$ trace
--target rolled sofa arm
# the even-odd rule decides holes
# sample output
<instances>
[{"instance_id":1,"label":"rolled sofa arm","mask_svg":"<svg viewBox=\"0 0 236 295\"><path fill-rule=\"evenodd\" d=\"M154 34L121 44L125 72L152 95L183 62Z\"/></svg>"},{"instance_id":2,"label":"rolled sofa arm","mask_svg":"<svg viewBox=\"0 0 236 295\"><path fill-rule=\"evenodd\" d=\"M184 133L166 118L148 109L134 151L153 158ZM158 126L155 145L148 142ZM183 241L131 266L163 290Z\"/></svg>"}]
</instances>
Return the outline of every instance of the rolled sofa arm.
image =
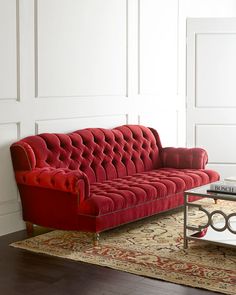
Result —
<instances>
[{"instance_id":1,"label":"rolled sofa arm","mask_svg":"<svg viewBox=\"0 0 236 295\"><path fill-rule=\"evenodd\" d=\"M15 176L17 184L21 184L31 186L51 189L53 190L57 190L65 192L69 192L75 194L79 194L80 203L85 199L89 197L90 189L89 185L89 181L87 177L83 172L79 171L73 171L68 169L54 168L36 168L32 170L22 171L15 171Z\"/></svg>"},{"instance_id":2,"label":"rolled sofa arm","mask_svg":"<svg viewBox=\"0 0 236 295\"><path fill-rule=\"evenodd\" d=\"M184 169L190 168L188 169L204 169L208 161L208 157L207 153L204 149L200 148L180 148L168 147L162 149L161 154L162 161L163 167L164 167Z\"/></svg>"}]
</instances>

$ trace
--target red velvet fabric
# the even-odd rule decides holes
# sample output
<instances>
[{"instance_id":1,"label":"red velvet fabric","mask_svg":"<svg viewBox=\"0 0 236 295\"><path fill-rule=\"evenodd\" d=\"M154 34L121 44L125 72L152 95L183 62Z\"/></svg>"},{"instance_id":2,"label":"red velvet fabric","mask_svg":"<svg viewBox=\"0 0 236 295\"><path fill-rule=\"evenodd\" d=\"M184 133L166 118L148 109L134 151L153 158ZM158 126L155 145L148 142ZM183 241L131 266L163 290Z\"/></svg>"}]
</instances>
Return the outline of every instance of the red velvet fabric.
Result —
<instances>
[{"instance_id":1,"label":"red velvet fabric","mask_svg":"<svg viewBox=\"0 0 236 295\"><path fill-rule=\"evenodd\" d=\"M170 195L166 197L158 199L152 200L152 201L141 204L134 207L127 208L126 210L122 210L111 212L110 214L106 214L97 216L82 214L78 214L78 225L77 229L79 230L91 232L101 232L105 230L113 228L118 226L124 224L156 214L162 212L168 211L174 208L177 208L183 205L184 201L183 194L179 192L179 194ZM189 197L189 201L193 201L199 199L199 197Z\"/></svg>"},{"instance_id":2,"label":"red velvet fabric","mask_svg":"<svg viewBox=\"0 0 236 295\"><path fill-rule=\"evenodd\" d=\"M218 180L217 175L211 170L179 169L165 168L137 174L99 183L92 184L90 191L90 198L86 199L79 207L79 213L84 214L97 216L106 214L129 208L134 208L139 205L158 199L163 199L168 196L182 193L186 190Z\"/></svg>"},{"instance_id":3,"label":"red velvet fabric","mask_svg":"<svg viewBox=\"0 0 236 295\"><path fill-rule=\"evenodd\" d=\"M31 186L22 184L18 184L19 191L21 196L23 218L25 221L29 221L35 224L51 228L60 229L74 230L78 229L78 211L79 201L78 194L48 188Z\"/></svg>"},{"instance_id":4,"label":"red velvet fabric","mask_svg":"<svg viewBox=\"0 0 236 295\"><path fill-rule=\"evenodd\" d=\"M32 170L26 171L16 171L15 175L17 183L36 187L47 188L61 191L68 192L75 194L79 194L79 198L81 203L85 198L88 198L90 192L89 182L87 176L83 172L79 171L72 171L68 169L62 169L58 168L58 169L46 167L47 168L36 168Z\"/></svg>"},{"instance_id":5,"label":"red velvet fabric","mask_svg":"<svg viewBox=\"0 0 236 295\"><path fill-rule=\"evenodd\" d=\"M96 232L102 231L131 221L174 208L183 204L183 194L184 190L218 180L220 175L216 172L204 169L207 162L207 154L205 150L198 148L189 149L185 148L162 148L159 136L156 130L138 125L125 125L112 129L90 128L76 131L68 134L51 134L47 133L28 137L15 143L11 147L11 152L13 164L22 202L24 220L48 227L66 229L75 229Z\"/></svg>"},{"instance_id":6,"label":"red velvet fabric","mask_svg":"<svg viewBox=\"0 0 236 295\"><path fill-rule=\"evenodd\" d=\"M200 148L179 148L169 147L167 148L163 148L161 153L162 163L163 167L168 167L181 169L185 168L192 169L204 169L208 161L208 156L205 150Z\"/></svg>"},{"instance_id":7,"label":"red velvet fabric","mask_svg":"<svg viewBox=\"0 0 236 295\"><path fill-rule=\"evenodd\" d=\"M161 143L157 141L150 129L142 126L131 125L127 126L122 126L111 130L94 128L79 130L69 134L43 134L28 137L12 145L11 149L13 154L13 162L16 170L23 170L29 161L31 169L36 168L50 167L55 168L67 168L71 170L80 170L86 174L90 183L99 182L129 175L158 168L161 166L159 151ZM19 147L24 147L26 157L19 155Z\"/></svg>"}]
</instances>

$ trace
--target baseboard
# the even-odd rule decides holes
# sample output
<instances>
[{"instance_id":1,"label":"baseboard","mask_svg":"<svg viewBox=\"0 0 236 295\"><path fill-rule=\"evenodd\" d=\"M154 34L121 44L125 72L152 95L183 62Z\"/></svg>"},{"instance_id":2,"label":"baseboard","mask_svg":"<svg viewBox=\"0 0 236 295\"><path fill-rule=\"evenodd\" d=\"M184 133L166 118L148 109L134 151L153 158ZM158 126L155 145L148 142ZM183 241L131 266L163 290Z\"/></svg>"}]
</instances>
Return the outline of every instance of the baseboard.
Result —
<instances>
[{"instance_id":1,"label":"baseboard","mask_svg":"<svg viewBox=\"0 0 236 295\"><path fill-rule=\"evenodd\" d=\"M10 213L5 215L1 215L0 218L0 236L4 235L21 230L25 229L25 224L23 220L22 219L22 212L20 211L12 213Z\"/></svg>"}]
</instances>

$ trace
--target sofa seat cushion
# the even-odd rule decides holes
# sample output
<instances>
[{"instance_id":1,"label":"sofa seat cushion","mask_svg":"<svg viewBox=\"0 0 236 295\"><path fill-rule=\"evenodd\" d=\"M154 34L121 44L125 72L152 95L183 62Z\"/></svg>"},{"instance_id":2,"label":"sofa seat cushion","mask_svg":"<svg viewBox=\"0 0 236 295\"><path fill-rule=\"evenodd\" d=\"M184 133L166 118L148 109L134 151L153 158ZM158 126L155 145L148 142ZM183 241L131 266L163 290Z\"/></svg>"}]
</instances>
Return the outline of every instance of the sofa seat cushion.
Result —
<instances>
[{"instance_id":1,"label":"sofa seat cushion","mask_svg":"<svg viewBox=\"0 0 236 295\"><path fill-rule=\"evenodd\" d=\"M154 170L146 172L134 174L134 175L107 181L92 184L90 188L90 197L80 204L79 214L83 214L95 216L99 216L117 211L128 209L154 200L159 198L163 199L167 196L173 195L184 192L186 190L218 180L218 174L211 170L189 169L184 169L162 168L163 169Z\"/></svg>"}]
</instances>

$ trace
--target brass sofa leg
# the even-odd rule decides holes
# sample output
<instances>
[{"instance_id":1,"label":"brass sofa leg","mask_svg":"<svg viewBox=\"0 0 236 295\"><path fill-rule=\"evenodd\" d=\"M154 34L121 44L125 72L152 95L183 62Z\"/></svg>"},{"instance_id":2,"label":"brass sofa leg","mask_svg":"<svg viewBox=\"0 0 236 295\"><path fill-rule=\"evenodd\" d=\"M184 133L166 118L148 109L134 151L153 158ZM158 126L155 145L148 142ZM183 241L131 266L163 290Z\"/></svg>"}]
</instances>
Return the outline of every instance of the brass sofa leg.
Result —
<instances>
[{"instance_id":1,"label":"brass sofa leg","mask_svg":"<svg viewBox=\"0 0 236 295\"><path fill-rule=\"evenodd\" d=\"M28 236L32 236L34 231L34 228L33 223L27 221L26 224L26 228L27 234Z\"/></svg>"},{"instance_id":2,"label":"brass sofa leg","mask_svg":"<svg viewBox=\"0 0 236 295\"><path fill-rule=\"evenodd\" d=\"M94 245L94 246L98 246L99 244L100 234L98 233L94 233L93 239Z\"/></svg>"}]
</instances>

